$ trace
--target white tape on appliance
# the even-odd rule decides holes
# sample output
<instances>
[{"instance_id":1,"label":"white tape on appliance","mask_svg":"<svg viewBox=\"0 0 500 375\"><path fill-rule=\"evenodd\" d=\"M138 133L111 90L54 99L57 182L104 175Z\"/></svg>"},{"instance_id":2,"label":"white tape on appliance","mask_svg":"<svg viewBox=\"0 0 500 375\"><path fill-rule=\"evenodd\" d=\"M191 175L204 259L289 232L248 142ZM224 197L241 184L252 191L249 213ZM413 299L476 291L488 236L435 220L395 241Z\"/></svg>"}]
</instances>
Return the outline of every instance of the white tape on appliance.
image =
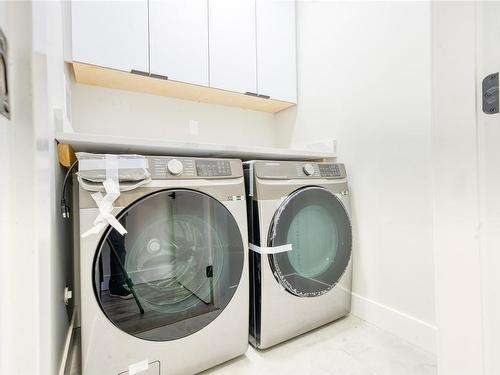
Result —
<instances>
[{"instance_id":1,"label":"white tape on appliance","mask_svg":"<svg viewBox=\"0 0 500 375\"><path fill-rule=\"evenodd\" d=\"M254 180L253 182L254 176L254 163L252 162L250 163L249 164L249 186L248 195L251 197L253 197L253 191L254 185L253 187Z\"/></svg>"},{"instance_id":2,"label":"white tape on appliance","mask_svg":"<svg viewBox=\"0 0 500 375\"><path fill-rule=\"evenodd\" d=\"M262 247L249 243L249 249L255 252L262 254L275 254L290 251L292 250L292 244L288 244L279 246L271 247Z\"/></svg>"},{"instance_id":3,"label":"white tape on appliance","mask_svg":"<svg viewBox=\"0 0 500 375\"><path fill-rule=\"evenodd\" d=\"M119 170L118 156L116 155L106 154L105 156L104 163L106 175L106 181L111 181L117 185L118 191L119 193L119 181L118 168Z\"/></svg>"},{"instance_id":4,"label":"white tape on appliance","mask_svg":"<svg viewBox=\"0 0 500 375\"><path fill-rule=\"evenodd\" d=\"M120 184L120 191L129 191L151 181L151 175L149 171L148 159L141 155L129 154L112 155L106 154L95 154L80 152L76 154L79 163L78 174L78 180L82 188L88 191L104 191L102 182L110 177L114 179L117 177Z\"/></svg>"},{"instance_id":5,"label":"white tape on appliance","mask_svg":"<svg viewBox=\"0 0 500 375\"><path fill-rule=\"evenodd\" d=\"M142 361L129 365L128 369L128 373L129 375L133 375L141 373L148 370L149 366L149 362L147 359Z\"/></svg>"},{"instance_id":6,"label":"white tape on appliance","mask_svg":"<svg viewBox=\"0 0 500 375\"><path fill-rule=\"evenodd\" d=\"M119 185L111 179L106 179L103 183L106 193L104 197L101 192L92 193L91 196L97 204L100 213L94 221L94 226L80 236L83 238L87 237L93 234L98 234L108 223L122 235L126 234L127 232L123 226L115 217L112 213L114 201L120 196Z\"/></svg>"},{"instance_id":7,"label":"white tape on appliance","mask_svg":"<svg viewBox=\"0 0 500 375\"><path fill-rule=\"evenodd\" d=\"M106 169L107 163L106 159L84 159L79 162L79 171L98 170L102 170ZM147 159L124 159L118 158L118 169L127 169L144 168L148 168L148 163Z\"/></svg>"},{"instance_id":8,"label":"white tape on appliance","mask_svg":"<svg viewBox=\"0 0 500 375\"><path fill-rule=\"evenodd\" d=\"M113 204L120 195L120 191L130 190L146 183L151 180L148 169L148 162L145 157L138 155L124 155L76 153L79 162L78 179L81 187L87 191L97 191L91 195L99 210L99 214L94 221L94 226L80 236L84 238L93 234L97 234L109 224L122 235L128 232L123 226L115 217L112 213L113 209ZM124 187L120 186L120 181L124 181ZM104 189L105 195L101 194Z\"/></svg>"}]
</instances>

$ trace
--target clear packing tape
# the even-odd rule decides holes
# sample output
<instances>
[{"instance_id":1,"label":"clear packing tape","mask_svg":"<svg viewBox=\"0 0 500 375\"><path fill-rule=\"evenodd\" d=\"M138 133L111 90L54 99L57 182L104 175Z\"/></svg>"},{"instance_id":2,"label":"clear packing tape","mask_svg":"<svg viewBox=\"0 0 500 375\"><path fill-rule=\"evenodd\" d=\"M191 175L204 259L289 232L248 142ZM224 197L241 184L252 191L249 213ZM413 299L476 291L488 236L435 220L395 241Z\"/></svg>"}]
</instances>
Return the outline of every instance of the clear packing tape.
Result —
<instances>
[{"instance_id":1,"label":"clear packing tape","mask_svg":"<svg viewBox=\"0 0 500 375\"><path fill-rule=\"evenodd\" d=\"M148 161L144 156L136 155L121 155L77 153L76 155L79 161L78 180L81 187L86 190L96 192L91 195L99 210L99 214L94 221L93 227L81 235L82 238L98 233L109 224L122 235L128 232L112 213L113 209L113 204L120 195L120 191L125 191L133 189L151 181L151 176L148 170ZM105 191L105 195L101 194Z\"/></svg>"},{"instance_id":2,"label":"clear packing tape","mask_svg":"<svg viewBox=\"0 0 500 375\"><path fill-rule=\"evenodd\" d=\"M268 247L260 246L253 244L249 243L248 245L250 250L263 255L283 253L282 252L292 251L292 244L287 244L278 246ZM253 192L254 166L253 162L249 162L249 185L248 194L251 198L253 196ZM284 196L278 201L277 206L276 221L278 221L281 214L286 206L288 197ZM273 229L272 238L276 237L276 227L274 224Z\"/></svg>"},{"instance_id":3,"label":"clear packing tape","mask_svg":"<svg viewBox=\"0 0 500 375\"><path fill-rule=\"evenodd\" d=\"M78 180L81 187L88 191L105 191L103 181L110 178L119 182L120 191L125 191L132 190L150 181L151 177L148 167L148 159L140 155L123 155L101 154L93 154L80 152L76 154L79 162L78 169Z\"/></svg>"}]
</instances>

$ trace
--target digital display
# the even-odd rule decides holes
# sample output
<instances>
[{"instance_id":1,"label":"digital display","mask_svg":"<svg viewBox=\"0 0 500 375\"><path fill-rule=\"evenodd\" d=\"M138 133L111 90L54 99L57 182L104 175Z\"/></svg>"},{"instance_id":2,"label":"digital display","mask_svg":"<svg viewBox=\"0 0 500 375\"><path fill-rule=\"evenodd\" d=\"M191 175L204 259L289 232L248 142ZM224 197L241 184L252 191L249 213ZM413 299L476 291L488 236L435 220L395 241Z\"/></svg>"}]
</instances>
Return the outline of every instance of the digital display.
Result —
<instances>
[{"instance_id":1,"label":"digital display","mask_svg":"<svg viewBox=\"0 0 500 375\"><path fill-rule=\"evenodd\" d=\"M231 171L230 162L223 160L196 160L196 168L198 176L204 177L221 176L231 176Z\"/></svg>"},{"instance_id":2,"label":"digital display","mask_svg":"<svg viewBox=\"0 0 500 375\"><path fill-rule=\"evenodd\" d=\"M319 164L319 170L322 177L339 177L341 176L341 172L339 166L335 164Z\"/></svg>"}]
</instances>

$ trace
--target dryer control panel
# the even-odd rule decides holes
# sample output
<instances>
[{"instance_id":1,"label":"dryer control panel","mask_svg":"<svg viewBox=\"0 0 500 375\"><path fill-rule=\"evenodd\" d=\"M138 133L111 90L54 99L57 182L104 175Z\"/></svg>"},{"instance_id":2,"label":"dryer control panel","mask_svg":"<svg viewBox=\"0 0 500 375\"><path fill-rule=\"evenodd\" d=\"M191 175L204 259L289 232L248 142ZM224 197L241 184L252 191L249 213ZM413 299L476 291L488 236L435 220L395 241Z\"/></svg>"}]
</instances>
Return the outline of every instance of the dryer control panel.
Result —
<instances>
[{"instance_id":1,"label":"dryer control panel","mask_svg":"<svg viewBox=\"0 0 500 375\"><path fill-rule=\"evenodd\" d=\"M165 179L201 179L234 178L243 176L242 164L240 160L234 159L193 158L178 157L148 156L149 169L152 179L160 180Z\"/></svg>"},{"instance_id":2,"label":"dryer control panel","mask_svg":"<svg viewBox=\"0 0 500 375\"><path fill-rule=\"evenodd\" d=\"M255 175L259 178L268 179L292 179L310 178L342 179L347 177L344 164L328 162L304 162L282 161L259 161L257 162L253 162L253 167L255 171Z\"/></svg>"}]
</instances>

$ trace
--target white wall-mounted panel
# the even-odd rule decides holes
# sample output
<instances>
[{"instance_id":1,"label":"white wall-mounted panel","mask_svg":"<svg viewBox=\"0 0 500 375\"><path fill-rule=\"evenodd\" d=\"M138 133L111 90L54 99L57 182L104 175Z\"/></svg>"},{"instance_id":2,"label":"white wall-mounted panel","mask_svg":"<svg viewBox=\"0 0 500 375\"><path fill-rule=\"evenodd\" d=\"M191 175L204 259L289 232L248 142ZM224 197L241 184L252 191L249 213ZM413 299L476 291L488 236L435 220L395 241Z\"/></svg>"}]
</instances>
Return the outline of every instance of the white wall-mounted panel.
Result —
<instances>
[{"instance_id":1,"label":"white wall-mounted panel","mask_svg":"<svg viewBox=\"0 0 500 375\"><path fill-rule=\"evenodd\" d=\"M140 1L72 1L72 38L73 60L77 61L126 71L137 70L149 73L148 38L148 0Z\"/></svg>"},{"instance_id":2,"label":"white wall-mounted panel","mask_svg":"<svg viewBox=\"0 0 500 375\"><path fill-rule=\"evenodd\" d=\"M255 13L255 0L209 0L209 45L210 67L210 86L216 88L239 92L257 92L256 52Z\"/></svg>"},{"instance_id":3,"label":"white wall-mounted panel","mask_svg":"<svg viewBox=\"0 0 500 375\"><path fill-rule=\"evenodd\" d=\"M170 79L199 85L208 86L208 0L169 0L165 1L153 0L150 4L150 53L151 73L166 76Z\"/></svg>"},{"instance_id":4,"label":"white wall-mounted panel","mask_svg":"<svg viewBox=\"0 0 500 375\"><path fill-rule=\"evenodd\" d=\"M432 7L432 63L433 127L432 131L433 147L433 191L434 243L436 286L436 307L438 372L442 374L468 374L491 373L484 369L483 336L483 319L481 294L481 255L480 222L478 180L478 143L476 95L476 53L478 49L475 34L479 31L476 22L476 4L472 2L433 2Z\"/></svg>"},{"instance_id":5,"label":"white wall-mounted panel","mask_svg":"<svg viewBox=\"0 0 500 375\"><path fill-rule=\"evenodd\" d=\"M256 5L256 27L257 49L257 88L258 94L272 97L270 98L296 103L297 99L296 49L295 1L257 0Z\"/></svg>"},{"instance_id":6,"label":"white wall-mounted panel","mask_svg":"<svg viewBox=\"0 0 500 375\"><path fill-rule=\"evenodd\" d=\"M486 114L478 109L477 115L478 177L478 192L480 223L479 228L481 252L481 289L483 315L484 374L500 374L500 358L499 354L500 344L500 295L498 286L500 285L500 254L499 250L500 242L500 194L500 175L499 171L500 155L500 119L498 114ZM477 54L476 65L477 100L475 109L482 108L483 95L482 90L482 81L491 74L500 71L500 51L498 47L500 43L500 2L476 2L476 50ZM471 113L475 108L469 107Z\"/></svg>"}]
</instances>

